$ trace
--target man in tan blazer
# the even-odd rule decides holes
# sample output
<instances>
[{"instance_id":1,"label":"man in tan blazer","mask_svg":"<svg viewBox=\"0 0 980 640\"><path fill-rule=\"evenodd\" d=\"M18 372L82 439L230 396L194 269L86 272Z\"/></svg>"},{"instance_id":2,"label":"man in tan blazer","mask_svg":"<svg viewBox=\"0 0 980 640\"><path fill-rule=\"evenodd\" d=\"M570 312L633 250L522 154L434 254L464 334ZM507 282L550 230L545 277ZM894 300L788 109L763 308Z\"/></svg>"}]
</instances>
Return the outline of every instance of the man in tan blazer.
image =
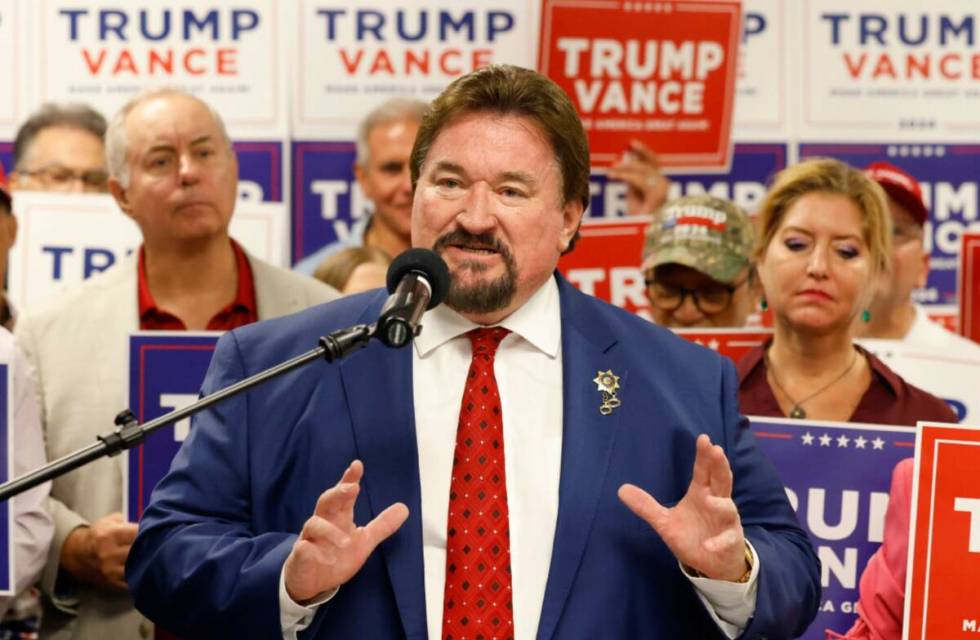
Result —
<instances>
[{"instance_id":1,"label":"man in tan blazer","mask_svg":"<svg viewBox=\"0 0 980 640\"><path fill-rule=\"evenodd\" d=\"M220 116L199 99L175 90L158 90L139 95L116 114L106 134L110 190L122 210L140 226L144 244L133 256L46 305L26 310L16 326L18 338L36 371L49 459L54 459L93 443L97 435L113 429L113 418L126 404L125 381L128 334L139 329L222 330L256 320L288 314L337 297L336 291L314 280L269 265L247 255L227 234L236 198L238 165ZM55 523L55 536L41 585L47 596L41 637L103 640L151 637L152 625L136 612L127 593L122 569L137 527L123 520L123 461L119 456L96 461L53 482L50 504Z\"/></svg>"}]
</instances>

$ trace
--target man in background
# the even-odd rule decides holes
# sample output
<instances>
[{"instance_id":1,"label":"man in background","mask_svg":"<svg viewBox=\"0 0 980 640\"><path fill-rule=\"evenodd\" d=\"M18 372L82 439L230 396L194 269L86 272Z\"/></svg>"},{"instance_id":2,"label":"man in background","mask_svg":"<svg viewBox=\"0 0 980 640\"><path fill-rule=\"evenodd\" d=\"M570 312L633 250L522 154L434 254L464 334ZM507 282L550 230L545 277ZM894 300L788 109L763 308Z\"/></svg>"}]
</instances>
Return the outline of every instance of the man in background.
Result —
<instances>
[{"instance_id":1,"label":"man in background","mask_svg":"<svg viewBox=\"0 0 980 640\"><path fill-rule=\"evenodd\" d=\"M653 318L660 325L670 327L743 327L754 308L755 290L750 256L753 248L753 227L748 215L732 202L706 195L683 196L666 204L655 213L646 233L642 267Z\"/></svg>"},{"instance_id":2,"label":"man in background","mask_svg":"<svg viewBox=\"0 0 980 640\"><path fill-rule=\"evenodd\" d=\"M53 459L94 443L96 436L112 430L114 416L128 404L124 395L128 334L137 330L226 330L265 318L291 313L338 296L334 290L319 282L269 265L246 254L227 232L237 197L238 163L220 116L200 99L167 88L141 94L117 112L106 134L108 187L119 206L139 226L144 243L130 257L44 305L26 310L17 326L17 335L36 371L49 457ZM111 638L147 638L153 627L133 609L122 570L137 527L123 517L124 456L98 460L54 481L50 503L56 529L42 583L47 597L41 637L104 640ZM95 159L72 166L74 187L96 186Z\"/></svg>"},{"instance_id":3,"label":"man in background","mask_svg":"<svg viewBox=\"0 0 980 640\"><path fill-rule=\"evenodd\" d=\"M10 184L12 190L24 190L70 192L107 192L108 179L103 140L107 123L101 114L84 104L61 104L49 103L44 105L21 125L16 135L14 146L14 168L11 173Z\"/></svg>"},{"instance_id":4,"label":"man in background","mask_svg":"<svg viewBox=\"0 0 980 640\"><path fill-rule=\"evenodd\" d=\"M342 249L353 246L365 246L378 248L393 258L411 247L410 226L411 222L412 188L409 173L409 157L421 119L427 108L426 102L404 98L393 98L383 103L369 113L358 126L354 175L364 195L374 205L372 214L354 221L348 236L325 246L297 263L294 269L311 276L323 260Z\"/></svg>"},{"instance_id":5,"label":"man in background","mask_svg":"<svg viewBox=\"0 0 980 640\"><path fill-rule=\"evenodd\" d=\"M921 186L915 178L895 165L883 161L873 163L865 169L866 174L877 182L886 192L893 225L893 235L891 268L880 276L867 323L858 324L859 334L865 338L900 342L903 346L943 350L962 355L971 354L980 358L980 345L951 332L928 318L926 309L912 300L913 291L925 286L928 278L930 257L924 246L924 228L930 214L923 200Z\"/></svg>"}]
</instances>

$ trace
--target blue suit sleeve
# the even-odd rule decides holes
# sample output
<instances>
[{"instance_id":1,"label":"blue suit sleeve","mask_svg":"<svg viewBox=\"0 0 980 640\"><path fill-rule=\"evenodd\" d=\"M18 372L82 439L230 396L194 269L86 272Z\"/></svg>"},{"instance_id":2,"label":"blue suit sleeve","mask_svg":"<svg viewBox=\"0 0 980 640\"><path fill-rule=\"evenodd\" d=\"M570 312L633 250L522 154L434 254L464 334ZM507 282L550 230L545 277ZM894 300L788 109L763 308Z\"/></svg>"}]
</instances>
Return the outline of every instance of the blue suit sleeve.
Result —
<instances>
[{"instance_id":1,"label":"blue suit sleeve","mask_svg":"<svg viewBox=\"0 0 980 640\"><path fill-rule=\"evenodd\" d=\"M278 600L279 575L296 536L286 532L266 532L255 536L250 496L249 397L247 393L226 400L194 417L190 434L177 455L167 476L157 486L139 526L139 532L127 561L126 577L137 608L166 629L185 638L206 637L264 638L281 637ZM207 394L245 378L245 369L234 331L220 338L201 392Z\"/></svg>"},{"instance_id":2,"label":"blue suit sleeve","mask_svg":"<svg viewBox=\"0 0 980 640\"><path fill-rule=\"evenodd\" d=\"M721 402L724 414L726 445L734 477L733 498L738 508L745 535L751 542L759 557L760 569L755 613L743 633L742 638L771 638L796 637L804 632L816 615L821 591L819 563L807 534L802 529L786 497L784 486L771 463L758 447L747 420L738 410L737 379L733 364L725 357L723 366Z\"/></svg>"}]
</instances>

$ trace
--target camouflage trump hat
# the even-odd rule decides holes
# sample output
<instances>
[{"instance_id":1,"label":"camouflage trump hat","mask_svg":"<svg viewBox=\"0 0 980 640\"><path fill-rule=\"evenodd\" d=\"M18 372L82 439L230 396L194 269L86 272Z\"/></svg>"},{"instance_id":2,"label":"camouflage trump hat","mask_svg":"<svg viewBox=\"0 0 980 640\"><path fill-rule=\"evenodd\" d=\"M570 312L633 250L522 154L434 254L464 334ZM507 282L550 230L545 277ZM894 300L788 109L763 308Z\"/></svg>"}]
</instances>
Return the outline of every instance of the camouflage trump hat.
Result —
<instances>
[{"instance_id":1,"label":"camouflage trump hat","mask_svg":"<svg viewBox=\"0 0 980 640\"><path fill-rule=\"evenodd\" d=\"M753 245L753 225L747 214L732 202L706 195L684 196L668 202L656 212L646 232L642 269L645 274L663 264L679 264L694 269L721 283L730 284L749 263Z\"/></svg>"}]
</instances>

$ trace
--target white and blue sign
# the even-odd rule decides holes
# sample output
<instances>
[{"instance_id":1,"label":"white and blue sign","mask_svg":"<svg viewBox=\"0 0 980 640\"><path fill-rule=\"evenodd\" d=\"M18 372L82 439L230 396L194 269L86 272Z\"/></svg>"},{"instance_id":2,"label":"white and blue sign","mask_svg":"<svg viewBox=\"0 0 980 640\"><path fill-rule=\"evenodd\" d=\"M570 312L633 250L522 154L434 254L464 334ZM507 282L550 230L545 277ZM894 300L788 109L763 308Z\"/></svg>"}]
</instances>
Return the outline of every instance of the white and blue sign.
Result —
<instances>
[{"instance_id":1,"label":"white and blue sign","mask_svg":"<svg viewBox=\"0 0 980 640\"><path fill-rule=\"evenodd\" d=\"M130 408L141 424L187 406L198 400L200 390L220 333L182 332L140 332L130 336L129 369L129 388ZM126 494L127 515L131 521L138 521L148 503L152 490L168 471L172 461L189 432L191 418L186 418L174 424L162 427L150 434L143 443L128 451Z\"/></svg>"},{"instance_id":2,"label":"white and blue sign","mask_svg":"<svg viewBox=\"0 0 980 640\"><path fill-rule=\"evenodd\" d=\"M915 300L923 304L956 305L957 269L962 232L969 230L980 230L980 196L977 177L980 173L980 145L890 143L886 144L848 144L800 144L800 157L828 156L840 159L860 169L875 161L887 161L901 168L917 179L921 184L926 205L930 212L924 235L925 248L931 254L929 275L926 287L914 293Z\"/></svg>"},{"instance_id":3,"label":"white and blue sign","mask_svg":"<svg viewBox=\"0 0 980 640\"><path fill-rule=\"evenodd\" d=\"M237 142L233 144L239 163L239 173L238 194L240 199L252 201L266 201L279 202L283 201L282 176L282 155L283 145L280 141Z\"/></svg>"},{"instance_id":4,"label":"white and blue sign","mask_svg":"<svg viewBox=\"0 0 980 640\"><path fill-rule=\"evenodd\" d=\"M882 541L892 471L899 461L914 455L915 428L750 417L753 432L761 449L772 461L786 488L787 494L801 524L811 538L821 563L822 602L817 617L802 637L806 640L823 640L825 628L844 633L856 620L854 607L859 597L859 580L865 566Z\"/></svg>"},{"instance_id":5,"label":"white and blue sign","mask_svg":"<svg viewBox=\"0 0 980 640\"><path fill-rule=\"evenodd\" d=\"M305 142L297 141L292 144L292 167L294 179L293 191L292 258L294 263L325 245L345 237L354 221L367 214L369 207L354 178L353 167L356 156L355 144L351 142Z\"/></svg>"},{"instance_id":6,"label":"white and blue sign","mask_svg":"<svg viewBox=\"0 0 980 640\"><path fill-rule=\"evenodd\" d=\"M668 199L689 195L707 194L732 201L750 212L754 211L764 198L770 177L787 166L787 145L774 144L735 144L729 174L690 174L670 176L673 182L668 193ZM606 175L594 174L590 183L591 200L589 215L593 217L621 217L626 215L626 199L627 187L624 183L607 179Z\"/></svg>"}]
</instances>

